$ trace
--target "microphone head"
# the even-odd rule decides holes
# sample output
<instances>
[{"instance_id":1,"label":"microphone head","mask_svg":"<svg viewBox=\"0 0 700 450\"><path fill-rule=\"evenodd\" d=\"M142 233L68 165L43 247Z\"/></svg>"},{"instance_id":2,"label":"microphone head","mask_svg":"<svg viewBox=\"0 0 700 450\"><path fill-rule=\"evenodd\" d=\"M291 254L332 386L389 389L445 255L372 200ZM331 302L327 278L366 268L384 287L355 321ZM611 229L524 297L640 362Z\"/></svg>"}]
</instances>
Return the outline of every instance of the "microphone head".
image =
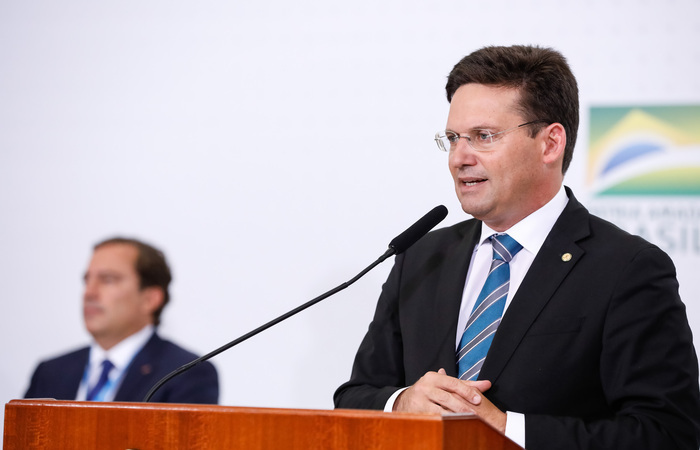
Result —
<instances>
[{"instance_id":1,"label":"microphone head","mask_svg":"<svg viewBox=\"0 0 700 450\"><path fill-rule=\"evenodd\" d=\"M447 208L443 205L439 205L431 210L420 219L402 233L394 238L389 244L389 248L394 250L395 255L401 254L426 234L447 216L448 212Z\"/></svg>"}]
</instances>

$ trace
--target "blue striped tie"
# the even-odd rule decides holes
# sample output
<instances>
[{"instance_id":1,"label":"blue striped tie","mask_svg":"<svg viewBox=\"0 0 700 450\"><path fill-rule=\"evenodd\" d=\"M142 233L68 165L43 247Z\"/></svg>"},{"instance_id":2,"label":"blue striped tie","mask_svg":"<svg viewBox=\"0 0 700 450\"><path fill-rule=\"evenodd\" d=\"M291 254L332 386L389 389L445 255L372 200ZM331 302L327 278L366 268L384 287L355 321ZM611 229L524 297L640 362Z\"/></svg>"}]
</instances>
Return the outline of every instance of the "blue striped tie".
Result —
<instances>
[{"instance_id":1,"label":"blue striped tie","mask_svg":"<svg viewBox=\"0 0 700 450\"><path fill-rule=\"evenodd\" d=\"M488 276L473 308L461 339L457 356L459 378L463 380L476 380L478 376L496 331L500 323L508 293L510 276L509 261L523 248L519 243L506 234L501 235L493 235L489 238L493 248L493 258Z\"/></svg>"},{"instance_id":2,"label":"blue striped tie","mask_svg":"<svg viewBox=\"0 0 700 450\"><path fill-rule=\"evenodd\" d=\"M102 371L99 378L97 382L89 391L87 395L86 400L91 401L101 399L100 395L105 387L109 379L109 373L114 367L113 363L106 358L102 363Z\"/></svg>"}]
</instances>

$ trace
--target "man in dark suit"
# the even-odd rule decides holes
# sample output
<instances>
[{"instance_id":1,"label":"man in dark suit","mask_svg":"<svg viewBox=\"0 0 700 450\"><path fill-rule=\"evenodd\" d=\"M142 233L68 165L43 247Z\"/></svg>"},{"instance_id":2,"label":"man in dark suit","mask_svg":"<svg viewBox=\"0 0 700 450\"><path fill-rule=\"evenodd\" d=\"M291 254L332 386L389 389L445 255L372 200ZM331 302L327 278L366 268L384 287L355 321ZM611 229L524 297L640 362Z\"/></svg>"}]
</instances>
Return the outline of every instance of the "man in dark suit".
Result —
<instances>
[{"instance_id":1,"label":"man in dark suit","mask_svg":"<svg viewBox=\"0 0 700 450\"><path fill-rule=\"evenodd\" d=\"M163 253L149 245L135 239L113 238L97 244L85 276L83 311L86 328L94 340L91 346L39 363L24 398L53 398L62 400L141 401L156 382L177 368L197 358L197 356L158 336L156 332L162 311L169 300L168 287L172 277ZM152 402L185 403L218 403L218 377L213 364L204 362L165 383L152 397Z\"/></svg>"},{"instance_id":2,"label":"man in dark suit","mask_svg":"<svg viewBox=\"0 0 700 450\"><path fill-rule=\"evenodd\" d=\"M427 413L472 412L528 449L697 449L700 444L700 395L698 385L698 363L684 306L679 297L675 269L669 257L657 247L588 213L562 181L571 160L578 126L578 88L564 57L554 50L525 46L483 48L462 59L450 73L446 87L450 108L446 130L435 136L439 147L449 153L449 166L463 210L475 218L428 234L398 258L383 288L374 318L356 356L350 380L337 389L334 398L337 408L364 408ZM505 266L506 276L491 284ZM479 328L482 317L489 319Z\"/></svg>"}]
</instances>

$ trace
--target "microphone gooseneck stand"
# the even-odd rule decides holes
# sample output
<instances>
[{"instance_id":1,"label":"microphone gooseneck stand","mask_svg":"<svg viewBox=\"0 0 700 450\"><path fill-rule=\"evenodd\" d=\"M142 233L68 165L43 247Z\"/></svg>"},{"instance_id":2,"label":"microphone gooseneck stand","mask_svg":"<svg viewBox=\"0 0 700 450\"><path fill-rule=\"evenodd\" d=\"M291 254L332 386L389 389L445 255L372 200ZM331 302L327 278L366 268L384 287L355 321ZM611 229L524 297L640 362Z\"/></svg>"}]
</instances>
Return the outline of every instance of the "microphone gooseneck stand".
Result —
<instances>
[{"instance_id":1,"label":"microphone gooseneck stand","mask_svg":"<svg viewBox=\"0 0 700 450\"><path fill-rule=\"evenodd\" d=\"M401 234L393 239L384 254L350 280L305 303L298 307L276 318L240 337L176 369L157 382L147 393L143 402L148 402L159 388L172 378L213 357L248 339L321 301L350 286L379 264L391 256L402 253L447 216L447 209L441 204L429 212Z\"/></svg>"}]
</instances>

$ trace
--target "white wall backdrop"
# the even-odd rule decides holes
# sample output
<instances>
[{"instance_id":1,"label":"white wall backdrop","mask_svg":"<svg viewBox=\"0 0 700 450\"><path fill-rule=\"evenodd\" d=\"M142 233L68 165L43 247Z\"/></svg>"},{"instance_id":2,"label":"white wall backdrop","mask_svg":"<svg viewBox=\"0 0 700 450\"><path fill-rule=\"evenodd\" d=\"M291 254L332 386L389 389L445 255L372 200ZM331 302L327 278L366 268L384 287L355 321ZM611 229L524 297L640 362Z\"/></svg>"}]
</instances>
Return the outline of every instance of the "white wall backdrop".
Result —
<instances>
[{"instance_id":1,"label":"white wall backdrop","mask_svg":"<svg viewBox=\"0 0 700 450\"><path fill-rule=\"evenodd\" d=\"M589 200L584 181L588 126L587 107L610 104L700 104L700 3L696 0L631 0L484 2L378 0L270 2L154 0L121 2L0 0L0 352L0 399L3 403L23 395L36 362L88 342L81 320L82 275L95 242L114 235L136 236L164 249L176 276L161 333L201 355L354 276L384 251L389 240L438 203L451 210L445 225L463 220L443 155L436 150L432 137L444 125L448 111L443 88L449 70L464 55L484 45L524 43L551 46L566 54L580 83L582 115L577 151L566 181L584 203ZM368 325L382 283L392 265L389 260L349 289L214 359L221 378L222 405L332 409L332 392L348 377L354 353ZM700 332L700 250L676 257L682 294L688 307L698 347Z\"/></svg>"}]
</instances>

